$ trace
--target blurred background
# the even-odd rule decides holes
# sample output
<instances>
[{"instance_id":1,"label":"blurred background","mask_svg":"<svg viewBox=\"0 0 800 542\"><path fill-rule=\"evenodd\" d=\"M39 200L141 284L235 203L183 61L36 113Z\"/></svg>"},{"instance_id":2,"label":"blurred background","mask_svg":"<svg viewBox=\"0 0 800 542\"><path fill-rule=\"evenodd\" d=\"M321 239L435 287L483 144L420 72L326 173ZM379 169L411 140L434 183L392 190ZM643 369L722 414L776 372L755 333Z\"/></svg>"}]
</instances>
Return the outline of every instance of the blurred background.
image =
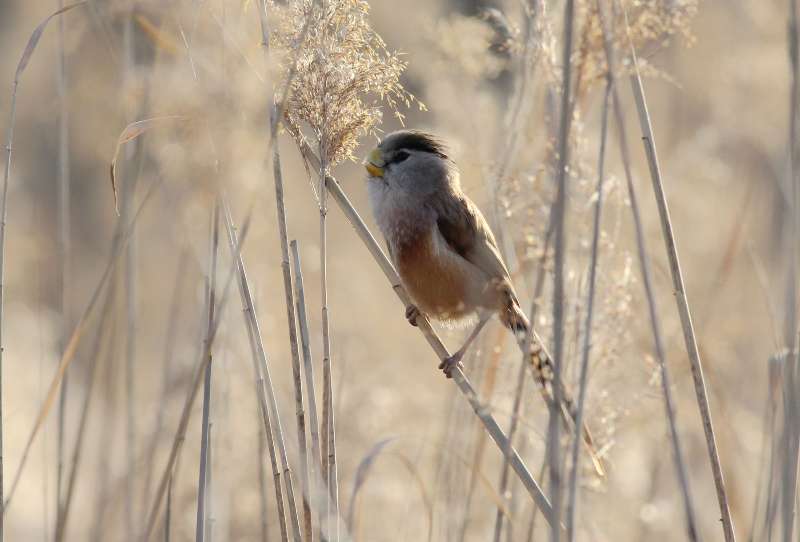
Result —
<instances>
[{"instance_id":1,"label":"blurred background","mask_svg":"<svg viewBox=\"0 0 800 542\"><path fill-rule=\"evenodd\" d=\"M269 111L281 66L265 66L256 0L148 1L96 0L51 20L19 81L7 204L3 329L3 463L6 498L71 335L80 323L78 348L30 451L4 516L7 540L135 540L143 534L204 346L210 224L216 193L225 190L236 225L250 219L243 250L290 459L297 473L298 452L293 380L269 142ZM637 49L701 356L734 523L740 540L765 540L779 531L780 443L796 420L783 415L782 375L791 255L789 199L792 66L786 37L791 11L786 2L650 0L607 3L618 55L618 84L682 442L701 539L722 540L716 496L629 80L628 35ZM333 401L342 525L355 540L546 540L546 524L516 480L501 484L503 459L417 329L410 327L388 282L334 202L328 216L328 273ZM446 141L460 170L463 189L484 211L500 240L525 311L538 301L535 324L548 346L552 332L552 248L544 246L554 197L564 2L455 0L342 2L368 10L368 22L407 66L400 81L425 107L398 105L406 126L431 131ZM676 540L686 538L683 505L676 478L615 121L611 113L586 415L608 473L600 477L582 460L576 540ZM280 540L274 492L239 294L233 283L212 347L206 540ZM582 347L606 67L595 1L578 0L572 61L574 97L568 189L564 379L576 391ZM289 238L299 240L319 401L322 405L320 253L316 175L305 168L291 136L280 134ZM464 364L480 398L505 430L512 420L521 359L511 335L494 320ZM153 538L189 541L195 534L203 393L192 406L188 429ZM15 70L32 31L59 3L0 1L0 124L8 130ZM527 375L514 443L536 479L542 481L548 409ZM331 171L374 232L360 158L337 163ZM108 169L127 124L158 117L141 136L120 146L116 167L120 214L116 213ZM387 106L376 133L360 134L359 158L401 122ZM233 270L224 228L221 232L217 286L221 290ZM461 344L466 326L436 326L451 350ZM105 275L106 281L84 322L83 316ZM501 537L495 538L498 508L503 512ZM59 512L70 493L67 522ZM630 16L630 34L625 31L622 6ZM537 276L543 273L543 290L535 297Z\"/></svg>"}]
</instances>

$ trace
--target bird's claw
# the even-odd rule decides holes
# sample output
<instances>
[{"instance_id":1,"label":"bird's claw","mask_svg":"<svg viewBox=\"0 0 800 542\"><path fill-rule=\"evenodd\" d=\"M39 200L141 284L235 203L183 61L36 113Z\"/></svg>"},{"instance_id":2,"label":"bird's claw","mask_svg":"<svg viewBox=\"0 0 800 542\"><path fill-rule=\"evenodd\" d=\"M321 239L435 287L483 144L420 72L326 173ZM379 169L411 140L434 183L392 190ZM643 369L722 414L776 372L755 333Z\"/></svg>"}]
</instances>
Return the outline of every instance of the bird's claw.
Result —
<instances>
[{"instance_id":1,"label":"bird's claw","mask_svg":"<svg viewBox=\"0 0 800 542\"><path fill-rule=\"evenodd\" d=\"M417 327L417 319L421 313L418 307L412 304L406 307L405 316L411 325Z\"/></svg>"},{"instance_id":2,"label":"bird's claw","mask_svg":"<svg viewBox=\"0 0 800 542\"><path fill-rule=\"evenodd\" d=\"M439 367L444 373L447 378L452 378L452 371L457 368L462 369L463 367L461 361L462 356L459 352L446 358L440 363Z\"/></svg>"}]
</instances>

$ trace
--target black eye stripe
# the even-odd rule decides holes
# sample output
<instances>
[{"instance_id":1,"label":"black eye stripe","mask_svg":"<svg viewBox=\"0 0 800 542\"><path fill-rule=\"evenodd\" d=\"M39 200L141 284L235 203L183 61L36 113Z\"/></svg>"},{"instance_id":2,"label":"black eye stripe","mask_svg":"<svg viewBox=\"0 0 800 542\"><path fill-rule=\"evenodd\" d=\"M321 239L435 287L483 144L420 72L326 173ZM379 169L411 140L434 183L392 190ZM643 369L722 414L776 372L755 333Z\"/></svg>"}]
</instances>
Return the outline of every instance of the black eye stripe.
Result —
<instances>
[{"instance_id":1,"label":"black eye stripe","mask_svg":"<svg viewBox=\"0 0 800 542\"><path fill-rule=\"evenodd\" d=\"M398 163L402 162L408 158L411 154L404 150L399 150L401 151L396 152L392 158L390 162L391 163Z\"/></svg>"}]
</instances>

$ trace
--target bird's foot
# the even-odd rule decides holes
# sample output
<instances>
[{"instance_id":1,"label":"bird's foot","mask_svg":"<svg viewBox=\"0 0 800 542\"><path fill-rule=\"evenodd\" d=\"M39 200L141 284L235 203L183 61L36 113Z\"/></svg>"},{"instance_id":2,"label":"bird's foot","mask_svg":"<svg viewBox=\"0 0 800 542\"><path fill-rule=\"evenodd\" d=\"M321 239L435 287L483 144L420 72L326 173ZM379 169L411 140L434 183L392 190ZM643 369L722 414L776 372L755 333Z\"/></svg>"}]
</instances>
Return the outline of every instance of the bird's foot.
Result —
<instances>
[{"instance_id":1,"label":"bird's foot","mask_svg":"<svg viewBox=\"0 0 800 542\"><path fill-rule=\"evenodd\" d=\"M418 307L412 304L411 304L406 307L405 316L411 325L417 327L417 319L421 314L421 313Z\"/></svg>"},{"instance_id":2,"label":"bird's foot","mask_svg":"<svg viewBox=\"0 0 800 542\"><path fill-rule=\"evenodd\" d=\"M462 367L461 360L463 356L463 352L460 351L446 358L440 363L439 367L444 373L447 378L452 378L452 371L457 368L461 369Z\"/></svg>"}]
</instances>

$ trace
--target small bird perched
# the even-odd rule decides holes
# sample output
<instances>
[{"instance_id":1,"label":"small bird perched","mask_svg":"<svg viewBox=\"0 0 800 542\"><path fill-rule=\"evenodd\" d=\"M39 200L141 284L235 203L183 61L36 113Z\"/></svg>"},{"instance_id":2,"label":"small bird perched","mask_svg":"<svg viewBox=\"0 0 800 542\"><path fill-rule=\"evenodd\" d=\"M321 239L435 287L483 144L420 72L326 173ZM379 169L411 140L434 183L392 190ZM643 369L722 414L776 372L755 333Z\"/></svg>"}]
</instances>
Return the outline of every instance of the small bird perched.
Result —
<instances>
[{"instance_id":1,"label":"small bird perched","mask_svg":"<svg viewBox=\"0 0 800 542\"><path fill-rule=\"evenodd\" d=\"M477 206L462 192L456 167L446 154L444 145L433 136L420 131L402 130L387 135L368 156L365 166L369 174L368 193L375 218L385 238L389 253L405 287L417 305L407 307L406 316L413 325L421 312L437 320L452 321L478 314L478 323L462 347L439 366L448 377L485 324L493 314L521 340L527 335L530 325L520 306L491 229Z\"/></svg>"},{"instance_id":2,"label":"small bird perched","mask_svg":"<svg viewBox=\"0 0 800 542\"><path fill-rule=\"evenodd\" d=\"M416 304L406 308L406 317L413 326L421 312L438 320L452 321L478 314L478 322L462 347L438 366L449 378L464 354L492 315L497 314L501 322L514 333L520 345L530 342L530 355L545 399L550 403L553 398L547 384L561 386L563 402L558 407L568 428L575 422L575 409L561 382L552 382L552 362L538 341L525 341L531 333L530 323L521 309L507 270L489 226L479 209L461 190L458 173L443 144L433 136L420 131L402 130L388 134L368 156L365 165L369 174L368 191L374 216L385 238L389 253L404 286ZM604 476L603 464L595 451L591 434L585 424L581 431L598 475ZM551 374L545 375L544 369L549 369Z\"/></svg>"}]
</instances>

